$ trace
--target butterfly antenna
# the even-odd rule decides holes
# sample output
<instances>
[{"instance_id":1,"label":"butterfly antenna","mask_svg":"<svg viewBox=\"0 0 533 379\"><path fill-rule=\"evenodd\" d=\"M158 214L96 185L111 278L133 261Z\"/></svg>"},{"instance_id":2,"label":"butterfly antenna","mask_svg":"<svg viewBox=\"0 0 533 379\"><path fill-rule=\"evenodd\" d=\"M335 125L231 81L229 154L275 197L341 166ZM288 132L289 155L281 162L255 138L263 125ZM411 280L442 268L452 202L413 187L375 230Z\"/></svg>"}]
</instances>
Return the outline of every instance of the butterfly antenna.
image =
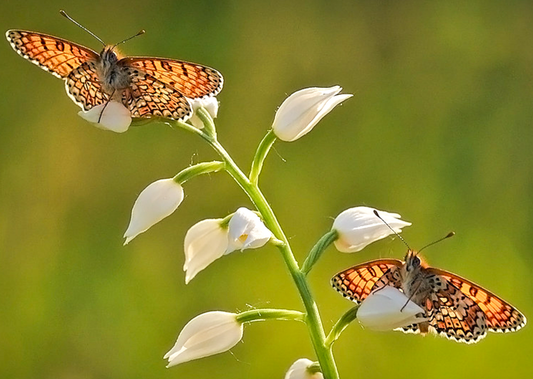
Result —
<instances>
[{"instance_id":1,"label":"butterfly antenna","mask_svg":"<svg viewBox=\"0 0 533 379\"><path fill-rule=\"evenodd\" d=\"M107 45L97 36L92 32L75 20L67 14L64 10L59 10L60 14L65 17L76 25L84 30L91 35L101 43L102 43L103 47Z\"/></svg>"},{"instance_id":2,"label":"butterfly antenna","mask_svg":"<svg viewBox=\"0 0 533 379\"><path fill-rule=\"evenodd\" d=\"M113 48L117 47L117 46L130 40L145 33L145 30L143 29L136 34L128 38L127 38L120 42L113 45Z\"/></svg>"},{"instance_id":3,"label":"butterfly antenna","mask_svg":"<svg viewBox=\"0 0 533 379\"><path fill-rule=\"evenodd\" d=\"M455 234L455 232L451 231L445 236L437 240L426 245L419 250L419 252L420 252L426 248L433 245L446 239L454 236Z\"/></svg>"},{"instance_id":4,"label":"butterfly antenna","mask_svg":"<svg viewBox=\"0 0 533 379\"><path fill-rule=\"evenodd\" d=\"M373 210L373 213L389 228L402 242L406 245L409 250L412 250L405 240L384 220L379 214L377 210Z\"/></svg>"}]
</instances>

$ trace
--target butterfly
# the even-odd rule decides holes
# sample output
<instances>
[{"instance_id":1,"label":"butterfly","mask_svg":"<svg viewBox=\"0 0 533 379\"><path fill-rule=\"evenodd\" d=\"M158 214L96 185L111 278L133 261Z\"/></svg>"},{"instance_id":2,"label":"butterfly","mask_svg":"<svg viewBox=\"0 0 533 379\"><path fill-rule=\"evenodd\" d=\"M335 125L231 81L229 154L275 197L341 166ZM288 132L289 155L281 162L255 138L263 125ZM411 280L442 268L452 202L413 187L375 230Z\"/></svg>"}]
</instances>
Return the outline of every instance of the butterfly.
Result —
<instances>
[{"instance_id":1,"label":"butterfly","mask_svg":"<svg viewBox=\"0 0 533 379\"><path fill-rule=\"evenodd\" d=\"M215 96L221 91L223 84L223 76L213 68L194 63L171 59L147 57L121 57L116 48L118 44L106 45L101 39L72 19L64 11L60 13L98 39L105 46L100 54L86 47L52 35L22 30L7 30L6 37L15 51L24 58L64 80L67 93L72 100L85 111L102 104L107 104L111 99L121 103L130 111L132 117L148 118L156 116L185 121L192 115L191 99Z\"/></svg>"},{"instance_id":2,"label":"butterfly","mask_svg":"<svg viewBox=\"0 0 533 379\"><path fill-rule=\"evenodd\" d=\"M455 274L441 269L430 267L422 261L417 252L409 249L403 261L395 259L380 259L360 264L340 272L331 279L332 286L344 296L359 304L371 294L387 286L391 286L400 290L412 301L424 309L426 321L396 329L404 332L425 334L431 331L452 340L464 343L475 343L485 337L488 331L502 333L516 331L526 325L526 317L514 307L496 295L474 283Z\"/></svg>"}]
</instances>

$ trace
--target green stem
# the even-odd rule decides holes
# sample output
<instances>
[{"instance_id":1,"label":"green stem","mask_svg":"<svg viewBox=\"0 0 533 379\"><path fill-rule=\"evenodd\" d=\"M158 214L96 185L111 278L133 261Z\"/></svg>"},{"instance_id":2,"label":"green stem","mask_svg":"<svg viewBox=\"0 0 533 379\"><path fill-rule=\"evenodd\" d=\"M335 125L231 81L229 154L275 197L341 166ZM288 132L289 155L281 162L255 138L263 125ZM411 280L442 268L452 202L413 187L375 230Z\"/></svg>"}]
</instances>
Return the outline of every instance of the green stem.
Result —
<instances>
[{"instance_id":1,"label":"green stem","mask_svg":"<svg viewBox=\"0 0 533 379\"><path fill-rule=\"evenodd\" d=\"M291 250L288 240L283 231L275 215L268 202L260 190L257 185L252 184L231 158L225 149L216 141L206 139L220 156L226 164L225 169L235 180L245 192L261 214L266 225L272 232L277 239L281 240L283 244L279 246L280 251L299 292L307 314L307 323L310 337L323 372L325 379L338 379L339 377L332 352L325 344L326 337L316 302L313 297L305 276L299 269L298 264Z\"/></svg>"},{"instance_id":2,"label":"green stem","mask_svg":"<svg viewBox=\"0 0 533 379\"><path fill-rule=\"evenodd\" d=\"M270 150L277 138L274 133L273 130L269 130L263 139L260 143L256 151L252 164L249 177L251 183L257 185L260 173L263 167L264 161Z\"/></svg>"},{"instance_id":3,"label":"green stem","mask_svg":"<svg viewBox=\"0 0 533 379\"><path fill-rule=\"evenodd\" d=\"M318 260L327 247L329 247L338 237L338 233L336 230L332 230L324 235L315 245L311 250L308 256L304 262L302 266L301 271L304 275L307 275L311 269Z\"/></svg>"},{"instance_id":4,"label":"green stem","mask_svg":"<svg viewBox=\"0 0 533 379\"><path fill-rule=\"evenodd\" d=\"M206 140L211 138L212 139L207 133L205 133L201 130L185 122L181 121L165 119L164 123L168 125L172 128L175 126L177 126L187 131L198 135Z\"/></svg>"},{"instance_id":5,"label":"green stem","mask_svg":"<svg viewBox=\"0 0 533 379\"><path fill-rule=\"evenodd\" d=\"M197 115L200 119L204 125L207 134L211 135L215 140L217 136L215 126L214 128L214 123L213 119L209 113L205 108L201 107L197 110Z\"/></svg>"},{"instance_id":6,"label":"green stem","mask_svg":"<svg viewBox=\"0 0 533 379\"><path fill-rule=\"evenodd\" d=\"M241 323L247 322L264 321L268 319L281 320L305 321L305 314L301 312L292 310L278 309L255 309L243 312L242 312L237 315L237 321Z\"/></svg>"},{"instance_id":7,"label":"green stem","mask_svg":"<svg viewBox=\"0 0 533 379\"><path fill-rule=\"evenodd\" d=\"M346 312L337 322L332 328L325 342L327 347L331 349L331 347L333 344L344 330L352 321L356 319L358 308L359 310L359 304Z\"/></svg>"},{"instance_id":8,"label":"green stem","mask_svg":"<svg viewBox=\"0 0 533 379\"><path fill-rule=\"evenodd\" d=\"M211 162L202 162L186 168L174 176L173 180L179 184L183 184L187 181L196 176L208 173L221 171L225 166L223 162L215 161Z\"/></svg>"}]
</instances>

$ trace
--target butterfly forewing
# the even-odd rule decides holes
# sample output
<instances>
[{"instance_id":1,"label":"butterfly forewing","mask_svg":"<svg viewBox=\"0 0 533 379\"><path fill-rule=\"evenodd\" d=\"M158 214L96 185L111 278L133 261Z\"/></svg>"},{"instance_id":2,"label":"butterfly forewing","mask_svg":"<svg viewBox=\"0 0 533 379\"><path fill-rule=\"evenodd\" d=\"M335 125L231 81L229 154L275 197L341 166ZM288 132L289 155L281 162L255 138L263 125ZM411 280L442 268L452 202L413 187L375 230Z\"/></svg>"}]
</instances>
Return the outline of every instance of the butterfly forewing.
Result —
<instances>
[{"instance_id":1,"label":"butterfly forewing","mask_svg":"<svg viewBox=\"0 0 533 379\"><path fill-rule=\"evenodd\" d=\"M527 321L524 315L518 310L510 304L491 292L476 284L468 280L450 272L444 270L433 268L427 270L434 272L444 278L461 292L460 293L469 298L477 304L484 314L486 318L486 323L489 330L495 332L508 332L518 330L524 326Z\"/></svg>"},{"instance_id":2,"label":"butterfly forewing","mask_svg":"<svg viewBox=\"0 0 533 379\"><path fill-rule=\"evenodd\" d=\"M70 73L84 62L88 60L95 60L100 55L88 48L57 37L45 34L21 30L10 30L5 34L8 40L15 51L20 55L33 63L50 72L56 76L63 79L67 77Z\"/></svg>"},{"instance_id":3,"label":"butterfly forewing","mask_svg":"<svg viewBox=\"0 0 533 379\"><path fill-rule=\"evenodd\" d=\"M185 96L189 98L201 98L207 96L215 96L221 91L223 84L223 79L221 74L217 71L211 68L205 66L187 62L160 58L140 57L126 57L121 60L120 63L130 67L135 67L151 75L162 82L176 89Z\"/></svg>"},{"instance_id":4,"label":"butterfly forewing","mask_svg":"<svg viewBox=\"0 0 533 379\"><path fill-rule=\"evenodd\" d=\"M362 264L340 272L333 277L331 281L334 288L344 296L357 303L362 301L374 290L379 289L373 287L378 283L377 287L381 288L386 285L391 285L400 289L399 274L398 269L404 262L394 259L387 260L381 259Z\"/></svg>"}]
</instances>

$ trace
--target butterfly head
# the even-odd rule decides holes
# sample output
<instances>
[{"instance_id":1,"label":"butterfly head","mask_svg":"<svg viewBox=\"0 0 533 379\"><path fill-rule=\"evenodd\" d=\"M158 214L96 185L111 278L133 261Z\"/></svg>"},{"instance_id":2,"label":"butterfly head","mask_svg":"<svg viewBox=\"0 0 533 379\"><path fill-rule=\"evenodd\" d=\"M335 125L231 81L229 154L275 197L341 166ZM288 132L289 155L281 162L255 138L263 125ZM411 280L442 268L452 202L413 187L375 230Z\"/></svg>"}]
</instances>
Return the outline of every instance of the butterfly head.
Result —
<instances>
[{"instance_id":1,"label":"butterfly head","mask_svg":"<svg viewBox=\"0 0 533 379\"><path fill-rule=\"evenodd\" d=\"M105 46L100 55L103 62L105 62L109 64L113 64L117 62L119 58L114 45L109 45Z\"/></svg>"},{"instance_id":2,"label":"butterfly head","mask_svg":"<svg viewBox=\"0 0 533 379\"><path fill-rule=\"evenodd\" d=\"M407 252L405 259L405 270L408 272L412 272L421 268L425 266L425 264L421 259L417 252L413 250L409 249Z\"/></svg>"}]
</instances>

